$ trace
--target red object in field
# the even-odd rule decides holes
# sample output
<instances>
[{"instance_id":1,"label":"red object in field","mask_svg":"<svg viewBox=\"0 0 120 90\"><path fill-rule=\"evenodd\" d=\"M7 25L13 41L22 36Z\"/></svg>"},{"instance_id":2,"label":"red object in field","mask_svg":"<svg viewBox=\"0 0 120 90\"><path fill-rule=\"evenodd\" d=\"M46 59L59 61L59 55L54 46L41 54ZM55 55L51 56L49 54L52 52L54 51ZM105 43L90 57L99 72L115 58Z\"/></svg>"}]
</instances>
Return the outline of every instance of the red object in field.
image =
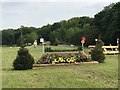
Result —
<instances>
[{"instance_id":1,"label":"red object in field","mask_svg":"<svg viewBox=\"0 0 120 90\"><path fill-rule=\"evenodd\" d=\"M82 40L85 41L86 39L86 37L82 37Z\"/></svg>"}]
</instances>

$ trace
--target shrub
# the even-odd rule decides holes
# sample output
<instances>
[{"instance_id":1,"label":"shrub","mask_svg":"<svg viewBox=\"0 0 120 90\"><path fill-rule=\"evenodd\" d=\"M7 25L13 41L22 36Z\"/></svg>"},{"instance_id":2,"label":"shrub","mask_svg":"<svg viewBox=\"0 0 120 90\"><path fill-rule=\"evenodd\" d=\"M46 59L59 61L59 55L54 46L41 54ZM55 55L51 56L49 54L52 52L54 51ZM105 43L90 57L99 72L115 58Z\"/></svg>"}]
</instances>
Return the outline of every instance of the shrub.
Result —
<instances>
[{"instance_id":1,"label":"shrub","mask_svg":"<svg viewBox=\"0 0 120 90\"><path fill-rule=\"evenodd\" d=\"M75 51L79 51L77 50L81 51L81 48L75 49L71 49L61 50L57 50L59 49L54 50L50 47L45 47L45 52L64 52Z\"/></svg>"},{"instance_id":2,"label":"shrub","mask_svg":"<svg viewBox=\"0 0 120 90\"><path fill-rule=\"evenodd\" d=\"M101 41L103 40L98 39L97 43L96 41L96 46L95 47L92 51L91 53L91 57L94 61L98 61L99 63L103 63L105 59L105 54L104 56L102 46L105 44Z\"/></svg>"},{"instance_id":3,"label":"shrub","mask_svg":"<svg viewBox=\"0 0 120 90\"><path fill-rule=\"evenodd\" d=\"M52 51L51 47L45 47L45 52L52 52Z\"/></svg>"},{"instance_id":4,"label":"shrub","mask_svg":"<svg viewBox=\"0 0 120 90\"><path fill-rule=\"evenodd\" d=\"M13 66L15 70L23 70L32 69L34 63L34 59L33 58L30 54L27 48L21 47L18 52L18 54L16 58L13 62Z\"/></svg>"}]
</instances>

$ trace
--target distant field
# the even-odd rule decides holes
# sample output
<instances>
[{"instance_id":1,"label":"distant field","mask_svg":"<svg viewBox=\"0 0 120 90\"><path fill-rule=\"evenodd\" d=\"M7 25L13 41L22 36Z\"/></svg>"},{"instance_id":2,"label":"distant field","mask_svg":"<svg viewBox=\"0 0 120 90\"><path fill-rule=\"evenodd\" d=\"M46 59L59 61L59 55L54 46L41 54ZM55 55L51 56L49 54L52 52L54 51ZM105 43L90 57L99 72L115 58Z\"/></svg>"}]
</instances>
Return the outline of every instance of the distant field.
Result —
<instances>
[{"instance_id":1,"label":"distant field","mask_svg":"<svg viewBox=\"0 0 120 90\"><path fill-rule=\"evenodd\" d=\"M118 56L116 55L107 55L106 58L105 63L101 64L82 64L78 65L62 66L44 67L38 67L34 68L31 70L21 70L23 71L11 70L13 69L12 64L17 54L17 49L18 51L19 47L12 47L14 48L7 47L3 47L2 50L2 87L5 88L45 88L117 88L118 86ZM35 59L36 62L38 59L42 54L42 47L40 46L36 47L38 48L34 48L32 46L28 47L27 47L32 55ZM76 48L78 47L62 46L55 46L51 48L62 49L71 49Z\"/></svg>"}]
</instances>

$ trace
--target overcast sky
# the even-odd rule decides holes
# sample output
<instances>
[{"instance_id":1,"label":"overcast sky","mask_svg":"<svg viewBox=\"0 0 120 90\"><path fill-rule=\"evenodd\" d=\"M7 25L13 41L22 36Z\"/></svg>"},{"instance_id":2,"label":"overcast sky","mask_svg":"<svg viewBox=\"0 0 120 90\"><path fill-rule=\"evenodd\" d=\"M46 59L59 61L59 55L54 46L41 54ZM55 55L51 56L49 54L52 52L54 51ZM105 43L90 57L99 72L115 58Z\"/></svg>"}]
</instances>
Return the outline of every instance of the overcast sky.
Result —
<instances>
[{"instance_id":1,"label":"overcast sky","mask_svg":"<svg viewBox=\"0 0 120 90\"><path fill-rule=\"evenodd\" d=\"M19 28L22 25L29 27L31 26L36 27L40 27L44 25L51 24L55 23L53 22L58 22L62 20L67 20L73 17L77 17L84 16L94 17L94 15L102 10L103 8L111 3L117 2L120 0L2 0L2 9L1 7L0 11L2 22L1 21L2 25L0 28L1 29L15 28Z\"/></svg>"}]
</instances>

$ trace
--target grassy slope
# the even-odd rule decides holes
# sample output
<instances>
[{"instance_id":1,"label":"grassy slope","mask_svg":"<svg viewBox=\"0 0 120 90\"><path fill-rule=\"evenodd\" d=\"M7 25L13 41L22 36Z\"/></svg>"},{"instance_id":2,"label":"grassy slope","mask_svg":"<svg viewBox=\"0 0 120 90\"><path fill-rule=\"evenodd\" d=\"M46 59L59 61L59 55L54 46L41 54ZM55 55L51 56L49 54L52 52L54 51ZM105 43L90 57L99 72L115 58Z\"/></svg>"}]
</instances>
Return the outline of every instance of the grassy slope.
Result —
<instances>
[{"instance_id":1,"label":"grassy slope","mask_svg":"<svg viewBox=\"0 0 120 90\"><path fill-rule=\"evenodd\" d=\"M12 65L13 61L16 56L18 48L17 47L11 48L7 47L2 49L2 69L3 67L2 75L2 79L3 79L2 83L3 88L21 88L32 87L36 88L43 87L51 88L49 87L56 88L54 87L68 88L72 88L76 87L81 88L113 88L117 87L118 79L118 58L115 54L115 56L106 56L106 63L100 64L82 64L78 65L62 66L44 67L38 67L31 70L27 70L19 71L12 70ZM36 61L42 53L42 48L40 47L35 48L31 47L28 47L28 48L30 52L34 57ZM55 48L62 48L60 47L52 47ZM64 48L70 48L68 47L61 47Z\"/></svg>"}]
</instances>

